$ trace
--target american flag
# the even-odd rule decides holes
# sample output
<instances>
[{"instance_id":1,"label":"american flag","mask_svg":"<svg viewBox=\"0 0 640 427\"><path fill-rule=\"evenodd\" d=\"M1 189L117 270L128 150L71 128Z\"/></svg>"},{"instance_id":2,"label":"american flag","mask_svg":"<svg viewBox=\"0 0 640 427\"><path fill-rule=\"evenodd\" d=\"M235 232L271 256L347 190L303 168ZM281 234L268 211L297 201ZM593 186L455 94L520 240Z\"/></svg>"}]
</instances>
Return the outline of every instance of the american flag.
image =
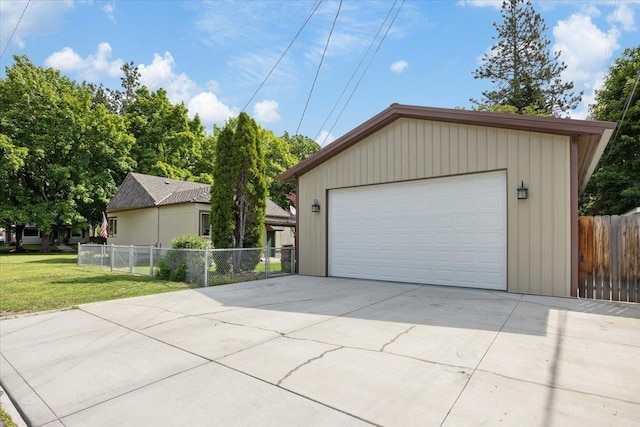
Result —
<instances>
[{"instance_id":1,"label":"american flag","mask_svg":"<svg viewBox=\"0 0 640 427\"><path fill-rule=\"evenodd\" d=\"M103 220L102 221L101 227L100 236L106 239L108 236L108 223L105 215L103 211L102 216Z\"/></svg>"}]
</instances>

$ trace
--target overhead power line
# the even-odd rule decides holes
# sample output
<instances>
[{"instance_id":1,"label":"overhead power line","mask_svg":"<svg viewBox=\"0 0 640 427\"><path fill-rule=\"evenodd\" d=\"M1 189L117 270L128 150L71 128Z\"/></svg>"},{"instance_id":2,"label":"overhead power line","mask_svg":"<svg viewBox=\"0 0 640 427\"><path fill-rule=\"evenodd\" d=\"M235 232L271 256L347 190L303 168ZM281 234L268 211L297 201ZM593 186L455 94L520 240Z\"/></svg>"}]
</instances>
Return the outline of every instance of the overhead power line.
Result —
<instances>
[{"instance_id":1,"label":"overhead power line","mask_svg":"<svg viewBox=\"0 0 640 427\"><path fill-rule=\"evenodd\" d=\"M295 134L297 135L304 118L310 100L318 77L328 47L341 9L342 4L342 0L340 0L339 6L330 31L323 52L314 78L312 84L306 103L304 108Z\"/></svg>"},{"instance_id":2,"label":"overhead power line","mask_svg":"<svg viewBox=\"0 0 640 427\"><path fill-rule=\"evenodd\" d=\"M636 91L638 84L640 80L640 69L639 69L633 86L626 101L623 113L621 118L616 129L616 132L612 140L615 140L619 132L620 128L623 123Z\"/></svg>"},{"instance_id":3,"label":"overhead power line","mask_svg":"<svg viewBox=\"0 0 640 427\"><path fill-rule=\"evenodd\" d=\"M342 99L347 89L348 89L370 51L374 43L377 39L379 35L396 5L398 0L395 0L384 19L381 23L376 33L372 39L368 47L344 88L343 89L336 102L327 116L316 135L319 136L332 115ZM326 136L325 139L326 142Z\"/></svg>"},{"instance_id":4,"label":"overhead power line","mask_svg":"<svg viewBox=\"0 0 640 427\"><path fill-rule=\"evenodd\" d=\"M1 60L10 44L12 39L16 32L29 5L31 0L27 0L27 2L9 38L1 54L0 55L0 60Z\"/></svg>"},{"instance_id":5,"label":"overhead power line","mask_svg":"<svg viewBox=\"0 0 640 427\"><path fill-rule=\"evenodd\" d=\"M294 37L270 71L256 90L242 109L241 111L245 111L248 106L254 98L259 92L266 83L279 64L285 56L303 30L322 2L322 0L317 0L312 9L308 15L300 28Z\"/></svg>"},{"instance_id":6,"label":"overhead power line","mask_svg":"<svg viewBox=\"0 0 640 427\"><path fill-rule=\"evenodd\" d=\"M398 15L404 4L405 0L403 0L396 12L393 18L385 32L376 49L370 59L365 69L354 87L345 104L338 115L329 131L328 130L327 136L332 132L339 119L340 119L345 110L361 82L363 78L366 74L372 62L389 32L393 25Z\"/></svg>"}]
</instances>

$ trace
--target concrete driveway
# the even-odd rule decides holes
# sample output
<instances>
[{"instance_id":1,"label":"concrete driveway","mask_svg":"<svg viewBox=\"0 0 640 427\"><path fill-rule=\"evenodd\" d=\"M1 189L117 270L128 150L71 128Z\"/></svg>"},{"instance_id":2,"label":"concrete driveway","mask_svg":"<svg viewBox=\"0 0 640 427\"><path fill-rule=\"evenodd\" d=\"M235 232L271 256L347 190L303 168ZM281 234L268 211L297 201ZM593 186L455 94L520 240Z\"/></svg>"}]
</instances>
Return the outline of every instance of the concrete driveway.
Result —
<instances>
[{"instance_id":1,"label":"concrete driveway","mask_svg":"<svg viewBox=\"0 0 640 427\"><path fill-rule=\"evenodd\" d=\"M640 305L516 295L498 292L351 280L291 276L260 281L84 305L75 310L22 317L0 321L0 381L29 423L35 426L82 426L244 425L251 426L448 425L582 426L637 425L640 414Z\"/></svg>"}]
</instances>

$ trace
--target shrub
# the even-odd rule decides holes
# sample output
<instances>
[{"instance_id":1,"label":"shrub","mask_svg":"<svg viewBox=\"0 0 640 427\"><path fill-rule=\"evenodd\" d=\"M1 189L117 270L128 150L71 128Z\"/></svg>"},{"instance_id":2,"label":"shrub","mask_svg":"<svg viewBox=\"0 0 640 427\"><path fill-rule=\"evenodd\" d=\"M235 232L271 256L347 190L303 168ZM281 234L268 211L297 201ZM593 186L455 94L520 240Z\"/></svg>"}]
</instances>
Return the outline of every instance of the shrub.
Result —
<instances>
[{"instance_id":1,"label":"shrub","mask_svg":"<svg viewBox=\"0 0 640 427\"><path fill-rule=\"evenodd\" d=\"M242 251L241 260L241 271L245 272L249 271L253 271L261 260L262 250L248 250Z\"/></svg>"},{"instance_id":2,"label":"shrub","mask_svg":"<svg viewBox=\"0 0 640 427\"><path fill-rule=\"evenodd\" d=\"M154 272L154 276L159 279L164 280L170 280L171 278L171 274L172 270L168 263L163 259L161 259L158 263L156 268Z\"/></svg>"},{"instance_id":3,"label":"shrub","mask_svg":"<svg viewBox=\"0 0 640 427\"><path fill-rule=\"evenodd\" d=\"M210 242L207 240L201 237L193 235L185 235L174 238L172 241L171 244L172 249L206 249L210 247Z\"/></svg>"},{"instance_id":4,"label":"shrub","mask_svg":"<svg viewBox=\"0 0 640 427\"><path fill-rule=\"evenodd\" d=\"M190 283L204 284L204 269L205 257L202 252L192 251L184 251L180 249L198 249L203 250L209 248L209 241L198 236L188 235L183 235L172 240L172 250L169 250L163 258L159 262L155 275L161 279L175 281L186 281Z\"/></svg>"}]
</instances>

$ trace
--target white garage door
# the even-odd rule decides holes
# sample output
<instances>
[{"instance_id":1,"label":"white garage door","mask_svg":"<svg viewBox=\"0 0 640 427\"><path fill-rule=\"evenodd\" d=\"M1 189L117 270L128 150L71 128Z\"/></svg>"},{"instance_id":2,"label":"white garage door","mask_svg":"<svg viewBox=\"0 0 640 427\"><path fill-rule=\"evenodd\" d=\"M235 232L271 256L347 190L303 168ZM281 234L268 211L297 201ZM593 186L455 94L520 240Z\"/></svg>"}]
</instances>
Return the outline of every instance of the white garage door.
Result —
<instances>
[{"instance_id":1,"label":"white garage door","mask_svg":"<svg viewBox=\"0 0 640 427\"><path fill-rule=\"evenodd\" d=\"M330 276L506 290L506 172L500 171L488 173L352 188L330 190L328 204L328 245L328 272Z\"/></svg>"}]
</instances>

